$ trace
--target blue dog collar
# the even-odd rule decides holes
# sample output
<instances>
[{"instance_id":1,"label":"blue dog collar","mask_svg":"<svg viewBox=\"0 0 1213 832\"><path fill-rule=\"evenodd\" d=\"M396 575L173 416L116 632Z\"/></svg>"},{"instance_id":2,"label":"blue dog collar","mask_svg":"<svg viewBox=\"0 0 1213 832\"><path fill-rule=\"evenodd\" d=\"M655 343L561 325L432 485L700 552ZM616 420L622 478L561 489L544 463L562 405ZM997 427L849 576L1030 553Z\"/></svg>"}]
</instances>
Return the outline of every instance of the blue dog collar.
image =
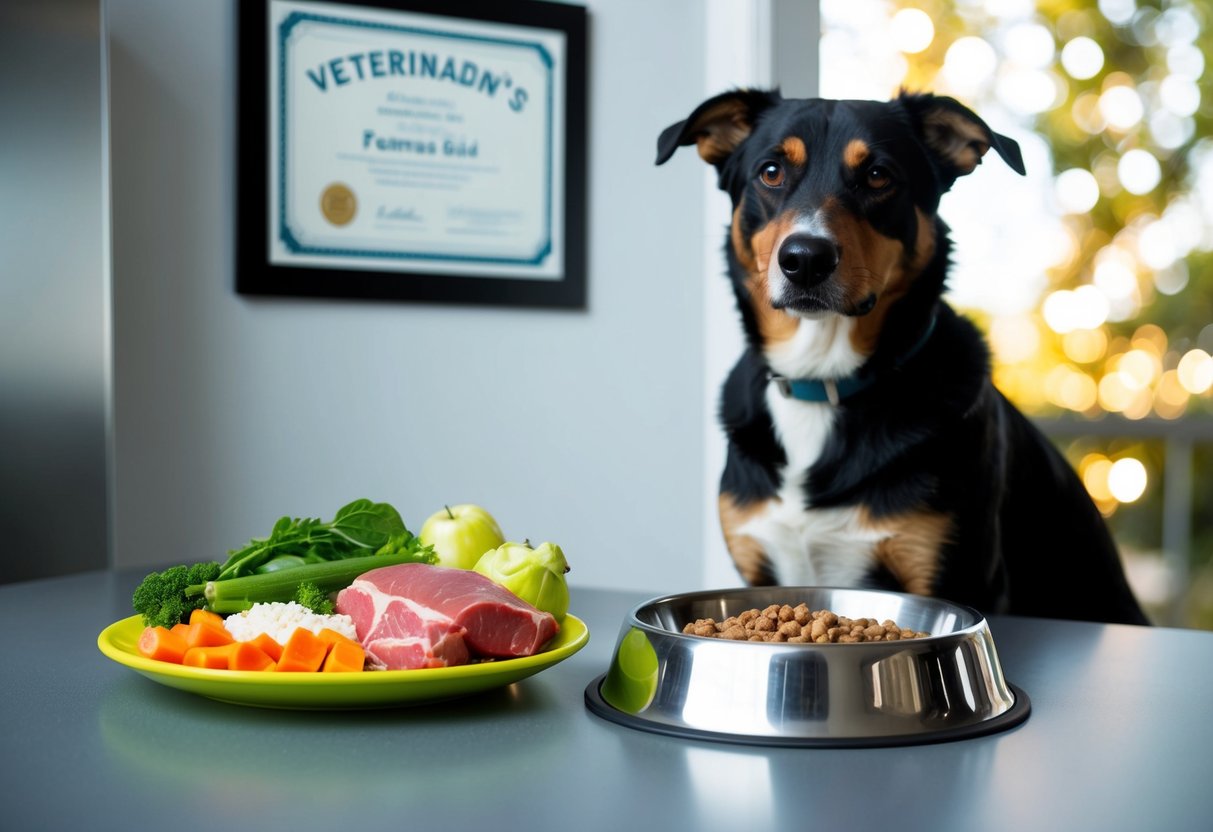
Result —
<instances>
[{"instance_id":1,"label":"blue dog collar","mask_svg":"<svg viewBox=\"0 0 1213 832\"><path fill-rule=\"evenodd\" d=\"M833 405L838 405L841 401L870 386L874 380L853 375L839 380L829 379L791 379L771 373L770 379L784 397L809 402L828 402Z\"/></svg>"},{"instance_id":2,"label":"blue dog collar","mask_svg":"<svg viewBox=\"0 0 1213 832\"><path fill-rule=\"evenodd\" d=\"M773 373L769 374L770 380L784 397L809 402L826 402L836 406L842 401L868 388L878 380L877 375L863 375L862 369L858 372L840 379L816 379L806 378L790 379ZM933 314L923 335L893 365L894 369L900 368L920 351L928 342L934 331L937 317Z\"/></svg>"}]
</instances>

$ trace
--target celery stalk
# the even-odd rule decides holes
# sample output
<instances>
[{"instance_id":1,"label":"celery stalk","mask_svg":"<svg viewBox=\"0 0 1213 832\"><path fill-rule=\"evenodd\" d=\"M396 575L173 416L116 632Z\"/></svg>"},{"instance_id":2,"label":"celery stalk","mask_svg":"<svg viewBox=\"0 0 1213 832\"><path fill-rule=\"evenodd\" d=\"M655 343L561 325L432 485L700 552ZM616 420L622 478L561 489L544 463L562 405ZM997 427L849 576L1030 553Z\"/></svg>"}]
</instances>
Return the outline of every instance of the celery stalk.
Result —
<instances>
[{"instance_id":1,"label":"celery stalk","mask_svg":"<svg viewBox=\"0 0 1213 832\"><path fill-rule=\"evenodd\" d=\"M286 602L294 598L301 583L312 582L325 594L348 587L356 578L372 569L410 562L426 561L426 555L419 553L397 553L365 556L305 565L277 571L212 581L187 588L186 595L204 595L209 610L221 614L237 613L251 608L255 603Z\"/></svg>"}]
</instances>

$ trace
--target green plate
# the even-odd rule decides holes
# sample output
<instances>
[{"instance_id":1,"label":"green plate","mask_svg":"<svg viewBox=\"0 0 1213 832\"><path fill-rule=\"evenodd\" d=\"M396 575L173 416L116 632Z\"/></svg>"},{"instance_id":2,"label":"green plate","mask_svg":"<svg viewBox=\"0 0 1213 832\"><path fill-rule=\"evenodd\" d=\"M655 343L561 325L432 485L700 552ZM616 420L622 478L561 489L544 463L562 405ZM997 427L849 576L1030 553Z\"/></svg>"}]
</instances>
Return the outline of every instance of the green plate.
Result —
<instances>
[{"instance_id":1,"label":"green plate","mask_svg":"<svg viewBox=\"0 0 1213 832\"><path fill-rule=\"evenodd\" d=\"M527 657L490 661L446 668L345 673L283 673L221 670L197 668L148 659L137 651L137 641L144 628L141 617L136 615L111 624L100 633L97 644L103 654L158 683L227 703L285 709L354 709L414 705L454 698L505 686L539 672L573 655L589 641L588 627L579 619L568 614L558 633L543 652Z\"/></svg>"}]
</instances>

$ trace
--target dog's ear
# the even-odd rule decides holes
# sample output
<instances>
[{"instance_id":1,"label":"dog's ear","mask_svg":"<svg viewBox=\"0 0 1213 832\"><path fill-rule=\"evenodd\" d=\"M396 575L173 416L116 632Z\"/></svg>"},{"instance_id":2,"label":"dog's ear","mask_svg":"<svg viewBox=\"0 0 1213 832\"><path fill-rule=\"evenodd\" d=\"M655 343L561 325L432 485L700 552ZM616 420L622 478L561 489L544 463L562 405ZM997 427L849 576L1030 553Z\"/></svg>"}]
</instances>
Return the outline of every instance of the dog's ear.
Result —
<instances>
[{"instance_id":1,"label":"dog's ear","mask_svg":"<svg viewBox=\"0 0 1213 832\"><path fill-rule=\"evenodd\" d=\"M945 191L949 189L957 177L972 173L981 162L984 156L992 147L1012 169L1023 176L1026 172L1019 146L1014 140L994 132L976 114L953 98L925 94L914 94L902 91L897 100L909 115L919 138L939 165Z\"/></svg>"},{"instance_id":2,"label":"dog's ear","mask_svg":"<svg viewBox=\"0 0 1213 832\"><path fill-rule=\"evenodd\" d=\"M719 168L752 131L759 114L782 100L778 92L739 89L716 96L699 105L688 118L665 129L658 138L656 164L660 165L667 161L680 146L696 144L700 157Z\"/></svg>"}]
</instances>

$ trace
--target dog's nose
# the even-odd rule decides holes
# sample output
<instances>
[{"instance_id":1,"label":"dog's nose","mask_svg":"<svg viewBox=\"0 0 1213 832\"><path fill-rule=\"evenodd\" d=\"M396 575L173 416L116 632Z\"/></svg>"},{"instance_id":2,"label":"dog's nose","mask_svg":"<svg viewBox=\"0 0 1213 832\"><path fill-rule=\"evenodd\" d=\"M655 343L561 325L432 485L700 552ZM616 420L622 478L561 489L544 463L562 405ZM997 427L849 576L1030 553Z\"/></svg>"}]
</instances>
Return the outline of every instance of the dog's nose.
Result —
<instances>
[{"instance_id":1,"label":"dog's nose","mask_svg":"<svg viewBox=\"0 0 1213 832\"><path fill-rule=\"evenodd\" d=\"M802 287L807 288L823 282L832 274L838 265L839 253L837 245L825 238L801 234L794 234L786 239L780 247L777 260L781 270L790 281Z\"/></svg>"}]
</instances>

